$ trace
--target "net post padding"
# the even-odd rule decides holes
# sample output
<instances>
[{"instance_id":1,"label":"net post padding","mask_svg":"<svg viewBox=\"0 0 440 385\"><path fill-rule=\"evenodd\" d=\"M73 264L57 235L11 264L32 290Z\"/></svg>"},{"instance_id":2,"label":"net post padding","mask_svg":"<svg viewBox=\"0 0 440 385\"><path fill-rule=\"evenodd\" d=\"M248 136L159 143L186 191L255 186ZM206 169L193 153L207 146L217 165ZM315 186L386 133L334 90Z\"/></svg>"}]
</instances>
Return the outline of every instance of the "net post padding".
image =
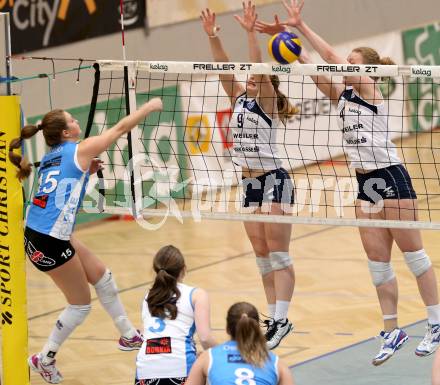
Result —
<instances>
[{"instance_id":1,"label":"net post padding","mask_svg":"<svg viewBox=\"0 0 440 385\"><path fill-rule=\"evenodd\" d=\"M29 385L29 370L27 362L28 350L28 337L26 287L26 263L24 249L23 218L23 192L22 187L16 175L16 167L8 160L9 145L12 139L19 137L21 126L20 98L16 96L0 96L0 147L4 156L0 156L0 178L1 182L0 197L2 204L0 211L2 218L0 225L0 280L2 299L0 306L1 310L2 344L2 383L6 385Z\"/></svg>"}]
</instances>

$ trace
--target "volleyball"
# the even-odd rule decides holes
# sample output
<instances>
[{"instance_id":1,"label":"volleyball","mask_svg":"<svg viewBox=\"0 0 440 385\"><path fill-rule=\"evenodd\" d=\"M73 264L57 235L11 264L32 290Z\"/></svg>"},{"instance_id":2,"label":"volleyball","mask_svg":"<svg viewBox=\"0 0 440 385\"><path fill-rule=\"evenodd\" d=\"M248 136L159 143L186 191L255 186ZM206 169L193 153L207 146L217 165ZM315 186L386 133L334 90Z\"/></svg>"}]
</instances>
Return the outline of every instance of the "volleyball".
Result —
<instances>
[{"instance_id":1,"label":"volleyball","mask_svg":"<svg viewBox=\"0 0 440 385\"><path fill-rule=\"evenodd\" d=\"M298 36L293 33L289 32L280 32L271 38L268 44L268 49L269 53L274 60L281 64L288 64L293 62L297 60L301 53L302 46Z\"/></svg>"}]
</instances>

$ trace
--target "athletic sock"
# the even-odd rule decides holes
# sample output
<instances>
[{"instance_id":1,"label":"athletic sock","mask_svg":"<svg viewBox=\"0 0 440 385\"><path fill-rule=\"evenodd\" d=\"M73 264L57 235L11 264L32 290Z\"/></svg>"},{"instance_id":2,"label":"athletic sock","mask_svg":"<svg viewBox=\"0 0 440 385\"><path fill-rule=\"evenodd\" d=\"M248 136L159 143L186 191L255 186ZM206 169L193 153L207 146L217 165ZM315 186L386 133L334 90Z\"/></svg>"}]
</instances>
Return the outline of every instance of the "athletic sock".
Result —
<instances>
[{"instance_id":1,"label":"athletic sock","mask_svg":"<svg viewBox=\"0 0 440 385\"><path fill-rule=\"evenodd\" d=\"M430 325L440 324L440 304L435 305L427 306L428 321Z\"/></svg>"},{"instance_id":2,"label":"athletic sock","mask_svg":"<svg viewBox=\"0 0 440 385\"><path fill-rule=\"evenodd\" d=\"M274 318L276 309L276 304L269 304L267 305L268 317L270 318Z\"/></svg>"},{"instance_id":3,"label":"athletic sock","mask_svg":"<svg viewBox=\"0 0 440 385\"><path fill-rule=\"evenodd\" d=\"M281 301L277 300L276 303L276 308L274 318L276 321L281 320L283 320L287 318L288 310L290 305L290 301Z\"/></svg>"},{"instance_id":4,"label":"athletic sock","mask_svg":"<svg viewBox=\"0 0 440 385\"><path fill-rule=\"evenodd\" d=\"M118 293L117 287L110 270L106 270L106 271L98 282L94 286L98 297L103 307L113 320L116 327L122 336L129 339L134 337L138 333L128 318L123 305L120 300Z\"/></svg>"}]
</instances>

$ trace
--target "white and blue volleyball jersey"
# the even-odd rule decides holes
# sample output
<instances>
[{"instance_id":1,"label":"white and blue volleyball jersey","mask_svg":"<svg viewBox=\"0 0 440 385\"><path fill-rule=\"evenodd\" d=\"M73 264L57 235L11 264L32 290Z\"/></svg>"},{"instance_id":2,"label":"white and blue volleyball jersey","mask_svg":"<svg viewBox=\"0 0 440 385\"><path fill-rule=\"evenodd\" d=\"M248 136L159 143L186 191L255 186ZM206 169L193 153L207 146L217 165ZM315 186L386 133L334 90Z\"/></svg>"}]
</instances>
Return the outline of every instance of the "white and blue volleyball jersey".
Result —
<instances>
[{"instance_id":1,"label":"white and blue volleyball jersey","mask_svg":"<svg viewBox=\"0 0 440 385\"><path fill-rule=\"evenodd\" d=\"M210 360L208 372L208 383L211 385L235 385L240 384L271 385L275 385L279 382L278 369L278 357L270 351L268 358L262 367L256 367L244 361L238 349L237 341L229 341L208 350Z\"/></svg>"},{"instance_id":2,"label":"white and blue volleyball jersey","mask_svg":"<svg viewBox=\"0 0 440 385\"><path fill-rule=\"evenodd\" d=\"M142 317L144 328L143 333L144 341L142 346L137 355L136 370L136 379L169 378L178 378L187 377L192 366L196 359L196 349L193 337L195 331L194 310L192 299L192 295L195 289L179 282L177 286L181 294L176 304L177 308L177 316L174 320L166 319L150 316L147 300L148 292L145 296L142 307Z\"/></svg>"},{"instance_id":3,"label":"white and blue volleyball jersey","mask_svg":"<svg viewBox=\"0 0 440 385\"><path fill-rule=\"evenodd\" d=\"M280 168L282 164L278 154L277 139L277 133L280 127L280 122L278 117L271 117L264 112L255 98L248 98L245 93L236 99L229 125L233 136L233 155L232 159L235 164L250 169L269 171Z\"/></svg>"},{"instance_id":4,"label":"white and blue volleyball jersey","mask_svg":"<svg viewBox=\"0 0 440 385\"><path fill-rule=\"evenodd\" d=\"M77 153L78 143L68 142L64 142L58 145L53 146L41 161L38 173L39 179L39 183L38 190L35 194L29 209L26 222L26 226L36 231L61 240L69 240L74 227L77 212L83 199L89 176L89 171L83 171L80 167L77 158Z\"/></svg>"},{"instance_id":5,"label":"white and blue volleyball jersey","mask_svg":"<svg viewBox=\"0 0 440 385\"><path fill-rule=\"evenodd\" d=\"M369 103L360 97L353 87L347 87L341 95L338 104L338 109L339 117L338 122L343 134L343 147L351 163L352 168L371 170L384 168L401 163L396 148L390 137L391 133L388 126L389 119L389 115L384 102L376 105Z\"/></svg>"}]
</instances>

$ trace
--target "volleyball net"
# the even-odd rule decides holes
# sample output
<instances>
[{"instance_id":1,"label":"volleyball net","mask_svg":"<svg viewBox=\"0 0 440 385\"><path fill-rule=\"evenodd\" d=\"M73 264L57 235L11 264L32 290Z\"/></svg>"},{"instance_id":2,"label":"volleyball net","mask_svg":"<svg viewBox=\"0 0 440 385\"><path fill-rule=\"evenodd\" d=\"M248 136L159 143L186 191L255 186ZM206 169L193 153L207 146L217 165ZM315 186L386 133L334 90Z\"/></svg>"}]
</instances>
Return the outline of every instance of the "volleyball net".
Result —
<instances>
[{"instance_id":1,"label":"volleyball net","mask_svg":"<svg viewBox=\"0 0 440 385\"><path fill-rule=\"evenodd\" d=\"M282 66L262 63L155 62L99 61L96 65L94 92L86 135L99 134L142 103L157 95L165 102L163 111L151 115L127 136L122 138L101 157L105 164L104 174L91 179L88 198L84 203L84 210L121 214L133 214L139 218L147 216L168 216L232 220L248 220L269 222L440 229L440 85L440 67L435 66L301 65ZM402 163L408 170L418 197L417 220L410 220L405 216L389 219L385 216L371 215L371 219L356 219L355 208L358 189L355 174L345 154L344 142L336 108L318 89L310 76L316 76L323 81L342 82L342 76L362 75L375 77L385 98L388 135L396 145ZM273 130L279 158L293 179L295 202L278 215L270 215L270 206L242 208L241 169L232 162L234 133L229 124L232 113L229 99L224 92L219 79L220 74L231 74L244 83L249 76L258 74L279 75L281 90L298 111L286 123ZM362 135L354 135L352 140L363 142Z\"/></svg>"}]
</instances>

